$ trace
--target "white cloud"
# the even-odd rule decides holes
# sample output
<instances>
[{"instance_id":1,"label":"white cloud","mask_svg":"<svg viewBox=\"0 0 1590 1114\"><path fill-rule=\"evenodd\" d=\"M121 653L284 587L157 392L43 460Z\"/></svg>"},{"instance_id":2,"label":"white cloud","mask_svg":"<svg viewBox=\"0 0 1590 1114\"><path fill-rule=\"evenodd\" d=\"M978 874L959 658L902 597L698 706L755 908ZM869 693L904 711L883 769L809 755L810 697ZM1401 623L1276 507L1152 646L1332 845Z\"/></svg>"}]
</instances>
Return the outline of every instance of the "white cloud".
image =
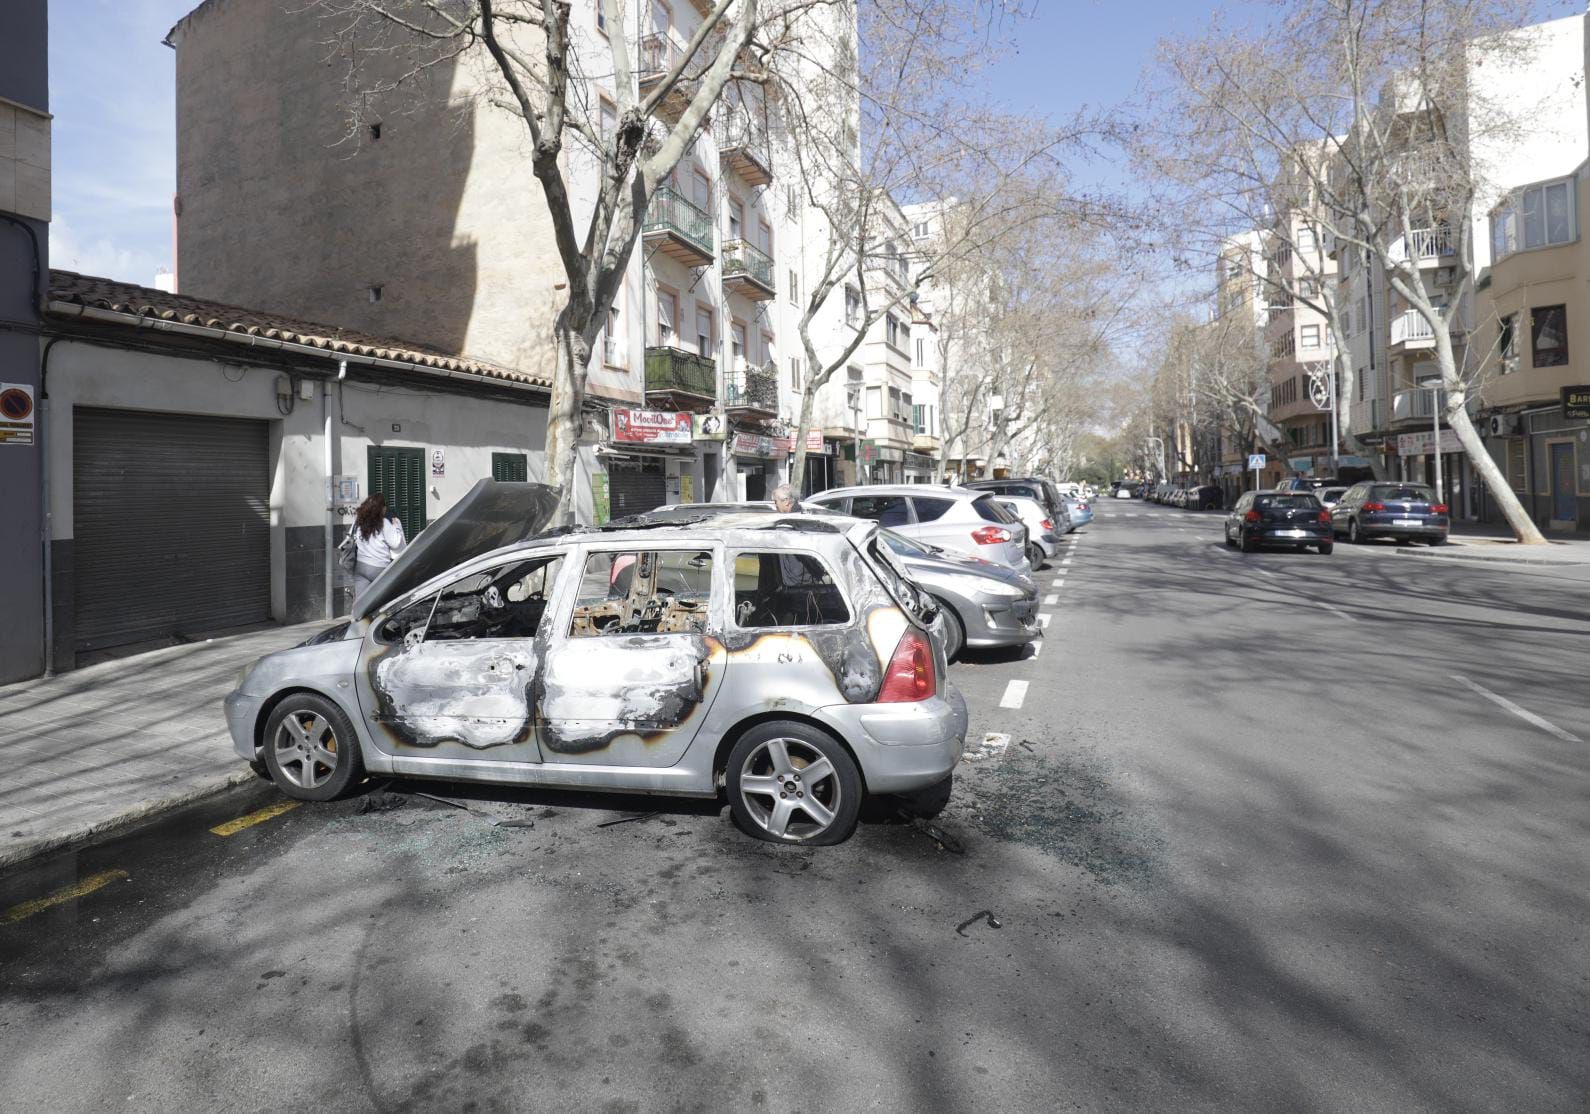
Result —
<instances>
[{"instance_id":1,"label":"white cloud","mask_svg":"<svg viewBox=\"0 0 1590 1114\"><path fill-rule=\"evenodd\" d=\"M104 236L79 237L67 219L58 214L50 224L49 245L50 265L55 268L152 286L158 269L170 266L169 255L164 256L148 250L135 242L116 243Z\"/></svg>"}]
</instances>

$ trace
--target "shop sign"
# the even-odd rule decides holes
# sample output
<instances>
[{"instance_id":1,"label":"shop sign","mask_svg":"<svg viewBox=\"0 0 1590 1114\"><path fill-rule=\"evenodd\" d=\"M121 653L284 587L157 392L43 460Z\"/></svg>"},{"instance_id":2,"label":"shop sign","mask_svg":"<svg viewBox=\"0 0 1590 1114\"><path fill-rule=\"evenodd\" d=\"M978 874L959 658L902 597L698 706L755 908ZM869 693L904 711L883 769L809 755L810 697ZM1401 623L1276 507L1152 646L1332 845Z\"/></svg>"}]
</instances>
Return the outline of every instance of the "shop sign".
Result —
<instances>
[{"instance_id":1,"label":"shop sign","mask_svg":"<svg viewBox=\"0 0 1590 1114\"><path fill-rule=\"evenodd\" d=\"M691 444L693 435L692 414L686 413L617 408L612 411L612 439L614 443L684 445Z\"/></svg>"},{"instance_id":2,"label":"shop sign","mask_svg":"<svg viewBox=\"0 0 1590 1114\"><path fill-rule=\"evenodd\" d=\"M724 441L727 436L727 424L723 414L710 412L692 415L692 430L695 441L718 442Z\"/></svg>"},{"instance_id":3,"label":"shop sign","mask_svg":"<svg viewBox=\"0 0 1590 1114\"><path fill-rule=\"evenodd\" d=\"M591 477L593 523L602 524L608 522L611 517L609 476L604 472L594 472Z\"/></svg>"},{"instance_id":4,"label":"shop sign","mask_svg":"<svg viewBox=\"0 0 1590 1114\"><path fill-rule=\"evenodd\" d=\"M1590 419L1590 386L1581 385L1561 388L1562 416L1566 419Z\"/></svg>"},{"instance_id":5,"label":"shop sign","mask_svg":"<svg viewBox=\"0 0 1590 1114\"><path fill-rule=\"evenodd\" d=\"M34 392L31 385L18 383L0 383L0 445L32 445L35 441L35 411Z\"/></svg>"},{"instance_id":6,"label":"shop sign","mask_svg":"<svg viewBox=\"0 0 1590 1114\"><path fill-rule=\"evenodd\" d=\"M1311 471L1313 467L1313 457L1309 456L1293 458L1288 459L1288 467L1295 472L1302 473L1306 473Z\"/></svg>"},{"instance_id":7,"label":"shop sign","mask_svg":"<svg viewBox=\"0 0 1590 1114\"><path fill-rule=\"evenodd\" d=\"M1399 456L1413 456L1428 455L1432 453L1435 442L1434 431L1422 431L1422 432L1402 434L1397 438L1398 452ZM1463 452L1462 447L1455 431L1444 427L1441 431L1440 450L1442 454Z\"/></svg>"},{"instance_id":8,"label":"shop sign","mask_svg":"<svg viewBox=\"0 0 1590 1114\"><path fill-rule=\"evenodd\" d=\"M816 430L809 430L806 439L806 452L811 453L822 453L824 449L824 444L821 432ZM772 442L776 452L793 454L795 450L795 435L791 434L787 436L774 438Z\"/></svg>"},{"instance_id":9,"label":"shop sign","mask_svg":"<svg viewBox=\"0 0 1590 1114\"><path fill-rule=\"evenodd\" d=\"M773 439L765 435L742 433L735 433L732 446L734 454L751 456L772 457L776 455L775 443Z\"/></svg>"}]
</instances>

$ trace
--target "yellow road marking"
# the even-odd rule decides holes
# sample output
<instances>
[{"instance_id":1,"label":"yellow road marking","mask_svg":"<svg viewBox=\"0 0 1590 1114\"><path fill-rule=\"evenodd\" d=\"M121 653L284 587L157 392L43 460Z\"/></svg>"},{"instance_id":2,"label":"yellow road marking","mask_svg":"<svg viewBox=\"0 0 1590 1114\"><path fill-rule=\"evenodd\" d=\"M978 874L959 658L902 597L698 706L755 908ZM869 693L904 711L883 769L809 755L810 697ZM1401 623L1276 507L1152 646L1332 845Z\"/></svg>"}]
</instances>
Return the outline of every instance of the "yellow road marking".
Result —
<instances>
[{"instance_id":1,"label":"yellow road marking","mask_svg":"<svg viewBox=\"0 0 1590 1114\"><path fill-rule=\"evenodd\" d=\"M227 837L247 828L271 819L297 807L299 802L292 800L283 800L251 813L211 828L210 832L218 836Z\"/></svg>"},{"instance_id":2,"label":"yellow road marking","mask_svg":"<svg viewBox=\"0 0 1590 1114\"><path fill-rule=\"evenodd\" d=\"M100 872L82 879L49 895L18 904L7 910L3 918L5 923L13 924L44 910L88 895L113 881L127 879L129 874L120 868Z\"/></svg>"}]
</instances>

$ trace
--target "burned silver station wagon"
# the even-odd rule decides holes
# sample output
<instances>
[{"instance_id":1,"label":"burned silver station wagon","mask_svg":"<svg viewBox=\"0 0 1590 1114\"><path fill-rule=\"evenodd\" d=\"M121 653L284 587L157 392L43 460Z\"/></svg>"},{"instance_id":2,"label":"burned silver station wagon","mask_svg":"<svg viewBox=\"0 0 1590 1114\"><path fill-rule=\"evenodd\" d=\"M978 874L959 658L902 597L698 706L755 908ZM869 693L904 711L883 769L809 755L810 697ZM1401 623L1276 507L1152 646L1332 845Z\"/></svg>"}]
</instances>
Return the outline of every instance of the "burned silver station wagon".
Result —
<instances>
[{"instance_id":1,"label":"burned silver station wagon","mask_svg":"<svg viewBox=\"0 0 1590 1114\"><path fill-rule=\"evenodd\" d=\"M906 794L929 810L947 798L950 773L961 756L967 720L964 701L949 682L940 640L930 637L935 605L906 578L871 522L815 515L715 514L668 524L622 523L543 532L556 504L555 492L541 485L484 481L419 536L356 601L350 619L294 648L266 656L244 671L225 708L235 748L293 798L326 801L350 790L368 773L612 791L727 797L737 824L754 836L778 842L831 844L851 835L865 794Z\"/></svg>"}]
</instances>

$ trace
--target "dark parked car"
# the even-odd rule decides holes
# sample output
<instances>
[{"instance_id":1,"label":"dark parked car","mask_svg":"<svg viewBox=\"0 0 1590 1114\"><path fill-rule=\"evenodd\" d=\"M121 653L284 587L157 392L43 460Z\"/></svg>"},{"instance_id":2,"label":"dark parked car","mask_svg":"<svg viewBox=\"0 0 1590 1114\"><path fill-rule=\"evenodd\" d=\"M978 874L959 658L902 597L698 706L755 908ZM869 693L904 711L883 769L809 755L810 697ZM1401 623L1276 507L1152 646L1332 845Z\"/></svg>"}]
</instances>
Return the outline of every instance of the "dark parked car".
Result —
<instances>
[{"instance_id":1,"label":"dark parked car","mask_svg":"<svg viewBox=\"0 0 1590 1114\"><path fill-rule=\"evenodd\" d=\"M963 486L968 489L991 491L1000 496L1015 496L1035 499L1044 506L1052 519L1059 521L1065 509L1061 491L1050 481L1040 477L1011 477L1003 479L975 480L967 481Z\"/></svg>"},{"instance_id":2,"label":"dark parked car","mask_svg":"<svg viewBox=\"0 0 1590 1114\"><path fill-rule=\"evenodd\" d=\"M1331 554L1334 542L1330 516L1312 493L1289 491L1260 491L1243 493L1225 520L1225 541L1228 546L1239 547L1245 552L1253 552L1266 545L1295 547L1301 549L1316 545L1321 554Z\"/></svg>"},{"instance_id":3,"label":"dark parked car","mask_svg":"<svg viewBox=\"0 0 1590 1114\"><path fill-rule=\"evenodd\" d=\"M1342 495L1330 512L1334 533L1345 533L1350 542L1357 543L1380 537L1393 537L1408 543L1418 540L1433 545L1443 544L1447 539L1450 525L1448 505L1437 501L1434 491L1424 484L1367 481L1355 485Z\"/></svg>"}]
</instances>

